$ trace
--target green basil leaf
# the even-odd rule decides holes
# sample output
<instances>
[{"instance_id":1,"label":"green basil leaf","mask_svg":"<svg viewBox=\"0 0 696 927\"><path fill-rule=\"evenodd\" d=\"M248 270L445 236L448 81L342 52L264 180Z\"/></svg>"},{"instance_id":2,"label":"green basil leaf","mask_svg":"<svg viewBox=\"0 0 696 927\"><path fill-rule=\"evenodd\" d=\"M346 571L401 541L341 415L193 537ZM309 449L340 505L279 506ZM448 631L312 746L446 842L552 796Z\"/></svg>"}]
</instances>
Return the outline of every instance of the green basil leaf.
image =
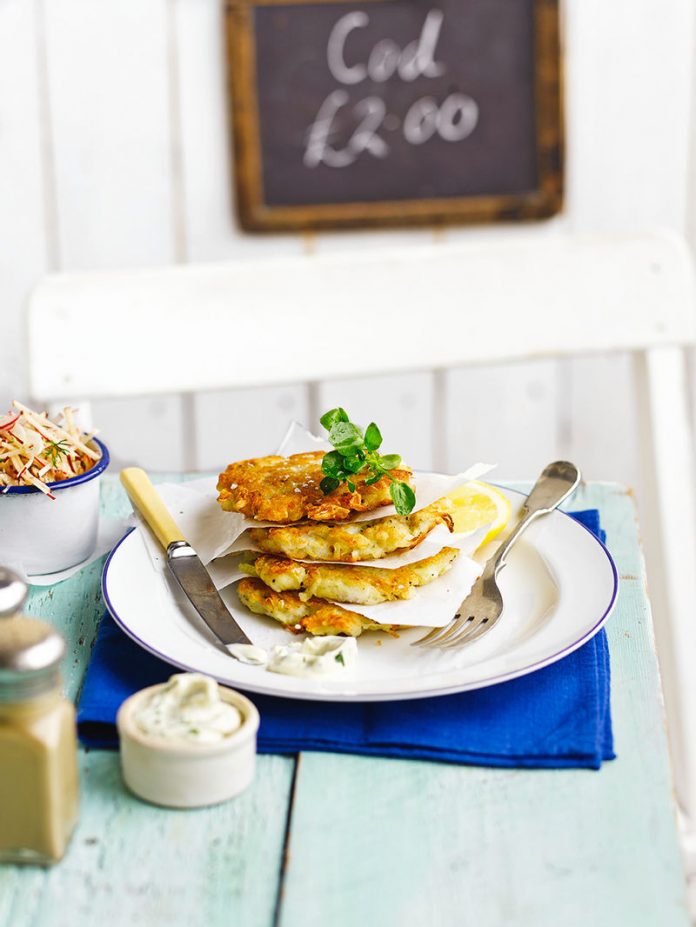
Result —
<instances>
[{"instance_id":1,"label":"green basil leaf","mask_svg":"<svg viewBox=\"0 0 696 927\"><path fill-rule=\"evenodd\" d=\"M374 422L369 424L365 432L365 444L369 451L377 450L382 445L382 435L377 425Z\"/></svg>"},{"instance_id":2,"label":"green basil leaf","mask_svg":"<svg viewBox=\"0 0 696 927\"><path fill-rule=\"evenodd\" d=\"M320 488L325 495L330 493L338 487L340 483L338 479L328 476L323 478L320 484Z\"/></svg>"},{"instance_id":3,"label":"green basil leaf","mask_svg":"<svg viewBox=\"0 0 696 927\"><path fill-rule=\"evenodd\" d=\"M386 470L391 470L397 468L401 465L402 459L400 455L396 454L389 454L391 455L386 455L379 458L379 463L382 468Z\"/></svg>"},{"instance_id":4,"label":"green basil leaf","mask_svg":"<svg viewBox=\"0 0 696 927\"><path fill-rule=\"evenodd\" d=\"M324 455L322 462L322 472L328 476L335 477L339 477L339 472L343 467L343 456L336 451L331 451Z\"/></svg>"},{"instance_id":5,"label":"green basil leaf","mask_svg":"<svg viewBox=\"0 0 696 927\"><path fill-rule=\"evenodd\" d=\"M407 515L413 510L416 499L413 489L407 484L403 482L393 482L390 486L390 494L398 514L403 515Z\"/></svg>"},{"instance_id":6,"label":"green basil leaf","mask_svg":"<svg viewBox=\"0 0 696 927\"><path fill-rule=\"evenodd\" d=\"M361 430L351 422L339 421L332 425L329 435L329 439L332 445L344 456L348 456L350 451L354 451L364 447L364 440Z\"/></svg>"},{"instance_id":7,"label":"green basil leaf","mask_svg":"<svg viewBox=\"0 0 696 927\"><path fill-rule=\"evenodd\" d=\"M335 423L340 421L345 422L349 422L349 417L343 408L339 407L330 410L323 415L320 419L321 424L328 432Z\"/></svg>"}]
</instances>

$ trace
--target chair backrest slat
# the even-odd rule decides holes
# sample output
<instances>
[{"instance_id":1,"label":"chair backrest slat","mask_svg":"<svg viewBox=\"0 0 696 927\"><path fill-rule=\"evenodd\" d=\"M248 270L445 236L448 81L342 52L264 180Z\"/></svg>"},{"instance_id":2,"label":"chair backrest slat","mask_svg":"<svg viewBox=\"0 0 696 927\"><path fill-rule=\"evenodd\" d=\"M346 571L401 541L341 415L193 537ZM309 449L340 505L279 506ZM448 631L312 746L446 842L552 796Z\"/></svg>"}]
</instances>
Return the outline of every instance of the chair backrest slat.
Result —
<instances>
[{"instance_id":1,"label":"chair backrest slat","mask_svg":"<svg viewBox=\"0 0 696 927\"><path fill-rule=\"evenodd\" d=\"M493 243L437 244L386 251L349 253L120 272L57 275L46 278L31 294L29 312L31 394L42 400L74 396L119 396L188 391L299 381L603 351L635 350L658 344L686 344L694 339L691 265L684 243L669 234L581 237L532 233Z\"/></svg>"}]
</instances>

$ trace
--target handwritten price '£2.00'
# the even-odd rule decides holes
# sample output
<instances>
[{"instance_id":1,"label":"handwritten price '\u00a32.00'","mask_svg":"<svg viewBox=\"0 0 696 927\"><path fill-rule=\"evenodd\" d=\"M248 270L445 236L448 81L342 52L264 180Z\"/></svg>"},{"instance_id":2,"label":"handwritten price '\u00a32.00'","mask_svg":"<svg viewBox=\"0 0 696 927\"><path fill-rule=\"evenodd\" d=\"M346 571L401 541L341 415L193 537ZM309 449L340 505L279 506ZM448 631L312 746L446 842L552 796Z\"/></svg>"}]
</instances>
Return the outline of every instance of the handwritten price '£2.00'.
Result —
<instances>
[{"instance_id":1,"label":"handwritten price '\u00a32.00'","mask_svg":"<svg viewBox=\"0 0 696 927\"><path fill-rule=\"evenodd\" d=\"M412 103L400 124L398 117L388 113L385 101L380 96L370 95L352 105L352 115L357 124L346 144L340 148L335 147L337 115L352 104L346 89L338 88L330 93L322 103L308 132L303 160L305 167L314 168L322 164L334 168L345 168L352 164L364 153L383 159L389 155L390 148L382 133L384 129L401 128L405 141L413 146L422 145L435 136L448 142L459 142L471 135L478 123L479 105L468 95L456 92L451 93L440 103L432 96L423 96ZM411 42L402 49L390 39L382 39L375 44L366 61L349 62L346 47L350 34L369 25L369 17L365 12L355 11L342 16L333 27L327 44L327 61L330 72L339 84L350 87L368 79L375 83L384 83L392 77L409 83L419 78L434 78L442 76L446 70L445 64L436 60L437 48L444 17L441 11L432 9L426 16L419 38Z\"/></svg>"}]
</instances>

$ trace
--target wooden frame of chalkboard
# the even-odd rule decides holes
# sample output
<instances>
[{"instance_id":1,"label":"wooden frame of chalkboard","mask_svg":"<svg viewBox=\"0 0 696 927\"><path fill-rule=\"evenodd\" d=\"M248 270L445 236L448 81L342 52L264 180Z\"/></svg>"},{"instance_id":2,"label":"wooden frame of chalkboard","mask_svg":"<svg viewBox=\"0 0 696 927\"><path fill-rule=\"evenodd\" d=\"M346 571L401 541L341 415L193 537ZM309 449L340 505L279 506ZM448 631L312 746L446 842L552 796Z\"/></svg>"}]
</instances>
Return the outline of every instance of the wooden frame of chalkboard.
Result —
<instances>
[{"instance_id":1,"label":"wooden frame of chalkboard","mask_svg":"<svg viewBox=\"0 0 696 927\"><path fill-rule=\"evenodd\" d=\"M270 159L262 137L262 125L258 28L270 12L283 13L285 22L307 10L319 13L321 8L339 7L360 10L411 3L415 0L362 0L360 7L342 0L226 0L226 32L237 213L242 228L251 232L306 231L347 228L428 226L544 219L561 211L563 198L563 142L562 79L558 0L526 0L528 8L531 68L527 127L531 183L517 178L518 189L492 189L465 195L424 195L420 189L412 195L340 197L341 202L329 196L317 202L317 190L311 190L314 202L302 202L302 193L295 193L296 201L284 201L287 192L302 188L287 175L280 176L281 187L270 196L268 160L282 171L289 159L276 138ZM276 66L281 56L276 48L265 52L267 59L264 75L283 74ZM283 84L285 110L291 110L296 100ZM509 164L516 164L514 148L510 143L501 149L514 152ZM432 170L433 177L446 175L441 166ZM290 55L298 42L286 46ZM366 17L365 12L348 14Z\"/></svg>"}]
</instances>

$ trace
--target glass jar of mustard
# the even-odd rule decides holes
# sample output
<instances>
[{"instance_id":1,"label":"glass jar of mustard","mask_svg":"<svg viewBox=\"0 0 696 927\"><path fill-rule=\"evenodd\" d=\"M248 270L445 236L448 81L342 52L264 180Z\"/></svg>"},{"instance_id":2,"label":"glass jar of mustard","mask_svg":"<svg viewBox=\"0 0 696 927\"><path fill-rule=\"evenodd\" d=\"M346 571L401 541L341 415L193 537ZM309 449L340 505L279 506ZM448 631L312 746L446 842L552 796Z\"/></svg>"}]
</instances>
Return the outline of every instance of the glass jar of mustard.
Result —
<instances>
[{"instance_id":1,"label":"glass jar of mustard","mask_svg":"<svg viewBox=\"0 0 696 927\"><path fill-rule=\"evenodd\" d=\"M77 819L78 803L77 751L74 706L63 696L60 686L59 665L65 651L64 639L50 624L20 613L28 592L26 585L13 571L0 567L0 862L47 864L56 862L63 856Z\"/></svg>"}]
</instances>

